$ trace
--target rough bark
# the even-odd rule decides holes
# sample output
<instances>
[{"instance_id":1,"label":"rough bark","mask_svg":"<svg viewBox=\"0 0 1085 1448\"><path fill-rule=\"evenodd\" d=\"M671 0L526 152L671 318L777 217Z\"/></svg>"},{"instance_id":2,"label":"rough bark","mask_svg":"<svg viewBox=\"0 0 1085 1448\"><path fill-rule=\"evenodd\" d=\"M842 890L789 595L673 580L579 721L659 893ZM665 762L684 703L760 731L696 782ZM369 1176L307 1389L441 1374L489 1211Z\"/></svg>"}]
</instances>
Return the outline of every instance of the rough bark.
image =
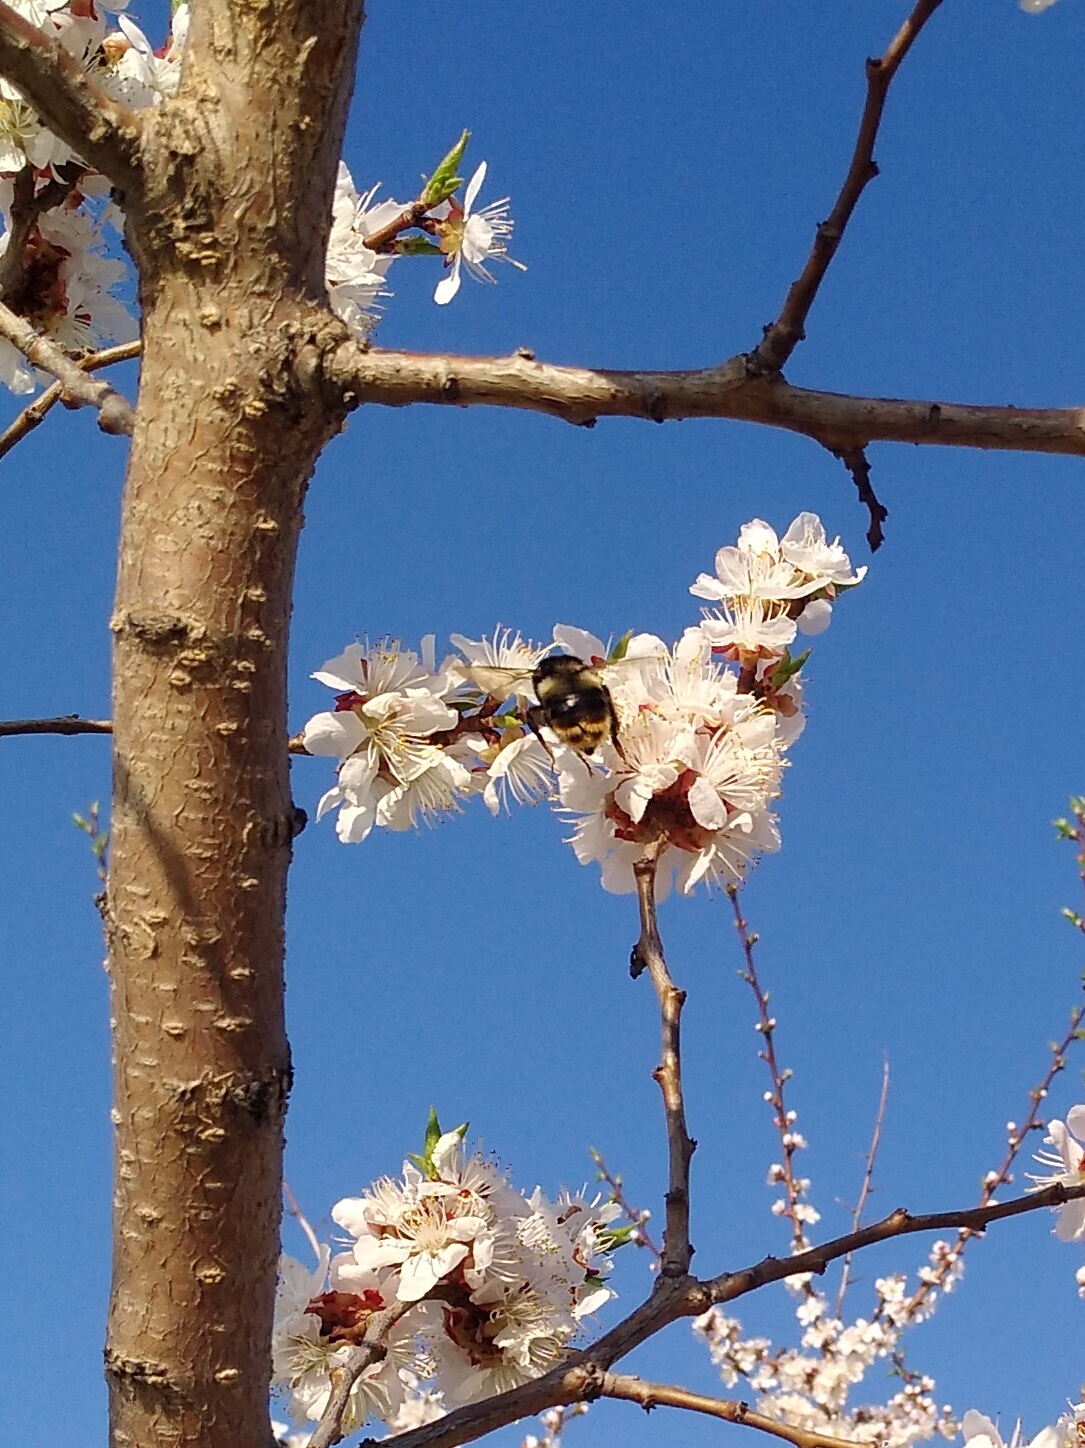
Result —
<instances>
[{"instance_id":1,"label":"rough bark","mask_svg":"<svg viewBox=\"0 0 1085 1448\"><path fill-rule=\"evenodd\" d=\"M361 0L202 0L180 95L150 116L143 135L142 186L128 206L129 244L139 266L144 332L143 368L125 497L115 617L114 808L107 918L115 1037L116 1182L113 1291L106 1353L114 1445L129 1447L267 1448L270 1329L279 1233L282 1128L291 1071L283 1017L283 925L287 865L297 822L287 779L285 664L293 569L305 484L321 447L342 423L316 387L321 353L344 335L320 302L328 220L361 18Z\"/></svg>"}]
</instances>

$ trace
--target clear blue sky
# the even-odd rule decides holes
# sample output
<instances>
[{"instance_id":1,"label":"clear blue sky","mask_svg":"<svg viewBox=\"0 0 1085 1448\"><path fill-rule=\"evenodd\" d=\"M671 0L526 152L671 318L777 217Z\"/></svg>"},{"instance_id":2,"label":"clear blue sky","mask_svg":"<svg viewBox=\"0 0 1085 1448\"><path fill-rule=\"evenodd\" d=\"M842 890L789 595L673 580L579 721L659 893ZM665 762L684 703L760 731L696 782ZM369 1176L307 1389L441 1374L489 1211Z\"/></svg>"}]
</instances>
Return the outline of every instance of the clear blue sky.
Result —
<instances>
[{"instance_id":1,"label":"clear blue sky","mask_svg":"<svg viewBox=\"0 0 1085 1448\"><path fill-rule=\"evenodd\" d=\"M291 662L295 729L328 698L307 675L358 635L480 634L502 621L540 639L560 620L615 635L630 627L676 636L697 614L686 587L750 516L784 527L800 509L817 510L871 575L841 606L809 665L809 724L784 783L782 852L759 868L745 897L772 996L825 1236L843 1229L856 1193L886 1052L894 1075L873 1211L970 1204L1065 1023L1085 958L1058 908L1080 898L1070 853L1048 823L1085 784L1083 461L877 445L870 450L877 489L890 510L885 549L869 561L851 483L835 460L808 440L727 422L604 422L591 432L512 412L366 409L326 453L307 500ZM529 344L541 358L625 366L698 366L751 347L774 314L842 177L862 99L862 65L903 19L904 0L552 4L370 0L347 157L356 179L404 197L465 124L491 170L483 200L510 193L518 225L511 251L531 268L434 308L430 265L399 263L379 339L385 346L498 353ZM431 1101L447 1121L467 1119L527 1187L584 1181L593 1144L625 1175L631 1197L658 1210L665 1174L654 1001L625 971L636 912L577 863L545 808L493 822L480 808L433 831L340 847L329 820L299 838L290 890L289 1017L297 1074L289 1124L288 1178L312 1220L415 1149ZM1085 4L1064 0L1034 19L1007 0L946 0L897 81L877 154L883 173L864 199L788 372L795 383L867 393L1037 405L1081 403L1085 364ZM58 1396L68 1437L82 1445L104 1441L101 1345L108 1280L110 1147L107 1007L92 861L69 816L108 791L108 744L86 739L2 740L5 1003L0 1022L3 1319L9 1424L27 1448L54 1443ZM61 411L0 464L1 715L106 714L110 609L124 443ZM697 1269L717 1272L787 1246L763 1177L777 1150L726 901L668 901L660 920L675 975L689 991L686 1046ZM910 1362L937 1375L939 1399L1040 1428L1081 1388L1085 1331L1072 1273L1084 1258L1031 1216L974 1245L964 1285L910 1341ZM740 1430L609 1405L570 1429L569 1445L712 1444ZM631 1360L630 1369L713 1392L714 1374L682 1324ZM875 1275L925 1260L918 1241L860 1263L856 1308ZM308 810L331 781L328 761L294 761L295 797ZM789 1321L783 1293L744 1304L747 1326L775 1331ZM1051 1115L1085 1098L1079 1060L1052 1093ZM620 1272L624 1307L648 1284L641 1261ZM157 11L132 5L150 32Z\"/></svg>"}]
</instances>

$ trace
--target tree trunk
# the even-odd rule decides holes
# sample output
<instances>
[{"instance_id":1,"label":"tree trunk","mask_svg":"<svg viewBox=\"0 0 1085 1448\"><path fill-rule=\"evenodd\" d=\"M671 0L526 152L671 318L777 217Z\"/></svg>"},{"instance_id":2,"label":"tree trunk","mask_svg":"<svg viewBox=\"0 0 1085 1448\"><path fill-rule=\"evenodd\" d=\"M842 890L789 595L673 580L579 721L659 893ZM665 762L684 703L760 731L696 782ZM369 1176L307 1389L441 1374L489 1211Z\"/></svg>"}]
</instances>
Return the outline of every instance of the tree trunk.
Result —
<instances>
[{"instance_id":1,"label":"tree trunk","mask_svg":"<svg viewBox=\"0 0 1085 1448\"><path fill-rule=\"evenodd\" d=\"M324 248L361 14L360 0L295 0L294 4L204 0L197 10L181 95L155 112L144 150L146 191L128 205L129 243L140 269L144 348L137 420L125 492L114 635L114 801L107 917L115 1040L116 1173L113 1289L106 1354L114 1444L129 1447L267 1448L270 1329L279 1238L282 1139L290 1067L283 1012L283 926L287 867L298 820L289 792L285 684L292 579L304 490L318 452L342 422L319 391L320 356L344 336L321 302Z\"/></svg>"}]
</instances>

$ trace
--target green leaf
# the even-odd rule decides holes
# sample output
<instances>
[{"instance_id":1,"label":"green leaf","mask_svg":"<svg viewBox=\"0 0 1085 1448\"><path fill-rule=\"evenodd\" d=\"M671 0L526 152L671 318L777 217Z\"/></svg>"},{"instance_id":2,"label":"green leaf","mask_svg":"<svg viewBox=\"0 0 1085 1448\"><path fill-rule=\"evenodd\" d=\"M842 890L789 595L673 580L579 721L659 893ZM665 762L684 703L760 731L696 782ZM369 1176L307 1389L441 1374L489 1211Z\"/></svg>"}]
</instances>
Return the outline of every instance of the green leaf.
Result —
<instances>
[{"instance_id":1,"label":"green leaf","mask_svg":"<svg viewBox=\"0 0 1085 1448\"><path fill-rule=\"evenodd\" d=\"M799 672L810 656L812 650L808 649L796 658L792 658L789 651L785 649L783 655L777 664L769 680L770 690L777 690L781 688L793 677Z\"/></svg>"},{"instance_id":2,"label":"green leaf","mask_svg":"<svg viewBox=\"0 0 1085 1448\"><path fill-rule=\"evenodd\" d=\"M616 662L625 658L629 643L633 635L633 630L629 629L623 634L611 650L608 656L607 662Z\"/></svg>"},{"instance_id":3,"label":"green leaf","mask_svg":"<svg viewBox=\"0 0 1085 1448\"><path fill-rule=\"evenodd\" d=\"M603 1251L612 1251L631 1242L637 1229L635 1224L630 1223L619 1227L605 1229L599 1233L599 1242Z\"/></svg>"},{"instance_id":4,"label":"green leaf","mask_svg":"<svg viewBox=\"0 0 1085 1448\"><path fill-rule=\"evenodd\" d=\"M427 181L420 198L427 208L435 206L448 199L463 183L463 178L457 175L457 169L466 149L471 133L464 129L459 140L441 161L431 177Z\"/></svg>"},{"instance_id":5,"label":"green leaf","mask_svg":"<svg viewBox=\"0 0 1085 1448\"><path fill-rule=\"evenodd\" d=\"M398 255L443 255L439 246L420 236L407 236L398 239L394 244L394 252Z\"/></svg>"}]
</instances>

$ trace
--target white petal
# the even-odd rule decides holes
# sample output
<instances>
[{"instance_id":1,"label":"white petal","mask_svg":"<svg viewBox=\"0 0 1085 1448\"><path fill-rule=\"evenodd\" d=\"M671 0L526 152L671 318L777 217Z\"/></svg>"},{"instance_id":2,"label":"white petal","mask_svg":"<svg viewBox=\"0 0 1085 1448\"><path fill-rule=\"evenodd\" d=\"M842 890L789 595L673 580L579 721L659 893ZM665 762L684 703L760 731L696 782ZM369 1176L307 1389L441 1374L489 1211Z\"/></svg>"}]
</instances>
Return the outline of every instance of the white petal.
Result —
<instances>
[{"instance_id":1,"label":"white petal","mask_svg":"<svg viewBox=\"0 0 1085 1448\"><path fill-rule=\"evenodd\" d=\"M832 606L826 599L816 599L809 602L797 619L798 631L807 636L816 636L824 632L831 622Z\"/></svg>"},{"instance_id":2,"label":"white petal","mask_svg":"<svg viewBox=\"0 0 1085 1448\"><path fill-rule=\"evenodd\" d=\"M439 305L445 305L453 299L458 291L460 286L461 254L457 253L454 258L450 269L437 285L434 294L434 301Z\"/></svg>"},{"instance_id":3,"label":"white petal","mask_svg":"<svg viewBox=\"0 0 1085 1448\"><path fill-rule=\"evenodd\" d=\"M1073 1136L1085 1143L1085 1104L1079 1104L1071 1108L1067 1113L1066 1124Z\"/></svg>"},{"instance_id":4,"label":"white petal","mask_svg":"<svg viewBox=\"0 0 1085 1448\"><path fill-rule=\"evenodd\" d=\"M587 662L593 659L603 660L606 656L606 648L600 639L586 631L573 626L557 625L553 630L554 641L571 654Z\"/></svg>"},{"instance_id":5,"label":"white petal","mask_svg":"<svg viewBox=\"0 0 1085 1448\"><path fill-rule=\"evenodd\" d=\"M363 668L364 651L359 643L349 644L341 655L325 662L321 669L310 676L334 689L366 692L366 675Z\"/></svg>"},{"instance_id":6,"label":"white petal","mask_svg":"<svg viewBox=\"0 0 1085 1448\"><path fill-rule=\"evenodd\" d=\"M1065 1242L1085 1240L1085 1199L1077 1199L1064 1205L1060 1210L1055 1232L1058 1239Z\"/></svg>"},{"instance_id":7,"label":"white petal","mask_svg":"<svg viewBox=\"0 0 1085 1448\"><path fill-rule=\"evenodd\" d=\"M352 754L365 739L367 732L363 723L351 710L335 712L327 712L316 715L306 723L303 733L303 743L310 754L345 759Z\"/></svg>"},{"instance_id":8,"label":"white petal","mask_svg":"<svg viewBox=\"0 0 1085 1448\"><path fill-rule=\"evenodd\" d=\"M487 171L487 164L484 160L478 166L466 188L463 204L465 214L469 214L484 181Z\"/></svg>"},{"instance_id":9,"label":"white petal","mask_svg":"<svg viewBox=\"0 0 1085 1448\"><path fill-rule=\"evenodd\" d=\"M722 829L727 823L727 808L714 787L703 776L699 776L690 787L688 798L690 810L698 824L707 829L715 830Z\"/></svg>"}]
</instances>

